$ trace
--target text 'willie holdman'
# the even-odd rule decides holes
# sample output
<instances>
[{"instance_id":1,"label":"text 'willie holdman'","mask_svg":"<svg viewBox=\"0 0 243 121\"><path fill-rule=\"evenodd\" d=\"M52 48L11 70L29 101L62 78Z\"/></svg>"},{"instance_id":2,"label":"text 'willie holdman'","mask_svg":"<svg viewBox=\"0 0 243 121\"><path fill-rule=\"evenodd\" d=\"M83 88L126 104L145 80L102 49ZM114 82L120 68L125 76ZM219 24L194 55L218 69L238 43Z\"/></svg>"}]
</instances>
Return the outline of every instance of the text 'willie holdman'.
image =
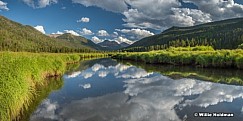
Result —
<instances>
[{"instance_id":1,"label":"text 'willie holdman'","mask_svg":"<svg viewBox=\"0 0 243 121\"><path fill-rule=\"evenodd\" d=\"M234 114L233 113L229 113L219 112L221 113L216 112L212 113L206 112L197 112L193 114L195 115L193 116L198 117L234 117Z\"/></svg>"}]
</instances>

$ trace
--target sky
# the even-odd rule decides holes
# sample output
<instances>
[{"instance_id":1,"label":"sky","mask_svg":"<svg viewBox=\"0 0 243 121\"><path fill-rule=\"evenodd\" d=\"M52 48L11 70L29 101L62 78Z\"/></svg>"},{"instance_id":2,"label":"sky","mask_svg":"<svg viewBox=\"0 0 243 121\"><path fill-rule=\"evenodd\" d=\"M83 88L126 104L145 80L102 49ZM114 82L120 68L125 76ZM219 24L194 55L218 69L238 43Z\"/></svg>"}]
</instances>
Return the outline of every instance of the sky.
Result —
<instances>
[{"instance_id":1,"label":"sky","mask_svg":"<svg viewBox=\"0 0 243 121\"><path fill-rule=\"evenodd\" d=\"M12 20L25 25L30 25L32 26L44 34L57 34L70 33L77 36L83 36L97 43L107 40L111 40L119 42L126 42L130 44L143 38L149 36L160 33L164 30L174 26L192 26L204 23L239 17L243 17L243 0L0 0L0 15L4 16Z\"/></svg>"}]
</instances>

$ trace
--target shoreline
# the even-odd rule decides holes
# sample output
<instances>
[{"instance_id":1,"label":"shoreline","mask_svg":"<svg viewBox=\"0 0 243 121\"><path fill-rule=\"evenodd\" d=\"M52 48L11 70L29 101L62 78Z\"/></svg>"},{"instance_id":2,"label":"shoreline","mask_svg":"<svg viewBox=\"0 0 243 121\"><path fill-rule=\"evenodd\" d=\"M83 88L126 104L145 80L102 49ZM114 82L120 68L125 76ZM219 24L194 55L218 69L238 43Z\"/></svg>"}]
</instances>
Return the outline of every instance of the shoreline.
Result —
<instances>
[{"instance_id":1,"label":"shoreline","mask_svg":"<svg viewBox=\"0 0 243 121\"><path fill-rule=\"evenodd\" d=\"M43 85L48 77L60 77L66 71L68 63L72 63L76 62L77 63L84 58L99 57L105 57L108 55L105 53L87 53L65 54L43 53L39 53L41 54L36 53L14 52L0 52L0 93L0 121L10 121L14 120L23 113L23 110L28 110L28 107L36 96L37 86L39 85Z\"/></svg>"}]
</instances>

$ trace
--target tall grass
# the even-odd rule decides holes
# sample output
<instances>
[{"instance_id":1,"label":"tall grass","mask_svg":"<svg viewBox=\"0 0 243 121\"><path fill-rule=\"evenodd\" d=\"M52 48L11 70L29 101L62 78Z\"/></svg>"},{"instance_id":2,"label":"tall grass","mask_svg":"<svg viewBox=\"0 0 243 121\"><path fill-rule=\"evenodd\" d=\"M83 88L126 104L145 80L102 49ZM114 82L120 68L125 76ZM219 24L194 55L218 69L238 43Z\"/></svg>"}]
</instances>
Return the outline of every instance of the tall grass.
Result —
<instances>
[{"instance_id":1,"label":"tall grass","mask_svg":"<svg viewBox=\"0 0 243 121\"><path fill-rule=\"evenodd\" d=\"M22 111L27 109L32 100L36 95L36 87L39 85L43 85L46 77L62 75L66 69L66 65L69 63L79 62L81 58L100 57L107 56L106 54L96 53L90 54L92 53L86 54L49 54L43 53L41 54L27 53L0 52L0 121L10 121L16 118Z\"/></svg>"},{"instance_id":2,"label":"tall grass","mask_svg":"<svg viewBox=\"0 0 243 121\"><path fill-rule=\"evenodd\" d=\"M120 53L113 55L113 58L119 59L123 59L136 61L148 63L164 64L181 65L194 65L200 67L211 67L230 68L234 68L243 69L243 50L214 50L210 47L206 47L205 46L201 47L190 47L170 48L166 50L154 51L149 52L133 53Z\"/></svg>"}]
</instances>

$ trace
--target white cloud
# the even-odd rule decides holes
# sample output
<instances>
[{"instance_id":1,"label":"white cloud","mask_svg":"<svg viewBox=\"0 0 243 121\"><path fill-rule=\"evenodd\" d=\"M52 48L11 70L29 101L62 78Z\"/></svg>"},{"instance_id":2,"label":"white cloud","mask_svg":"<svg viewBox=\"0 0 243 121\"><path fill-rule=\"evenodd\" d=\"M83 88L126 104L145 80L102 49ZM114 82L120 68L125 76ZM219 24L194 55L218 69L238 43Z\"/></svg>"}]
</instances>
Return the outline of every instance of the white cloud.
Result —
<instances>
[{"instance_id":1,"label":"white cloud","mask_svg":"<svg viewBox=\"0 0 243 121\"><path fill-rule=\"evenodd\" d=\"M37 4L38 3L37 5L36 5L34 0L23 0L24 3L33 8L43 8L52 4L54 4L58 3L58 0L38 0Z\"/></svg>"},{"instance_id":2,"label":"white cloud","mask_svg":"<svg viewBox=\"0 0 243 121\"><path fill-rule=\"evenodd\" d=\"M215 20L220 20L229 18L242 17L243 15L243 6L242 4L238 4L233 1L235 0L207 0L207 3L206 1L194 0L184 0L185 2L194 3L197 7L198 5L199 10L204 11L202 12L210 14L212 19Z\"/></svg>"},{"instance_id":3,"label":"white cloud","mask_svg":"<svg viewBox=\"0 0 243 121\"><path fill-rule=\"evenodd\" d=\"M114 42L115 41L119 43L123 43L124 42L128 44L133 44L135 42L133 41L132 41L124 37L120 36L116 38L114 38Z\"/></svg>"},{"instance_id":4,"label":"white cloud","mask_svg":"<svg viewBox=\"0 0 243 121\"><path fill-rule=\"evenodd\" d=\"M114 35L118 36L119 34L117 32L113 32Z\"/></svg>"},{"instance_id":5,"label":"white cloud","mask_svg":"<svg viewBox=\"0 0 243 121\"><path fill-rule=\"evenodd\" d=\"M82 22L86 23L90 22L90 18L84 17L83 17L79 20L76 21L78 22Z\"/></svg>"},{"instance_id":6,"label":"white cloud","mask_svg":"<svg viewBox=\"0 0 243 121\"><path fill-rule=\"evenodd\" d=\"M155 34L147 30L139 29L123 29L119 30L121 29L117 29L115 30L126 34L128 34L136 37L136 39L140 40L141 39L145 37L146 37L154 35Z\"/></svg>"},{"instance_id":7,"label":"white cloud","mask_svg":"<svg viewBox=\"0 0 243 121\"><path fill-rule=\"evenodd\" d=\"M91 78L94 74L93 72L82 72L81 74L84 78L85 79Z\"/></svg>"},{"instance_id":8,"label":"white cloud","mask_svg":"<svg viewBox=\"0 0 243 121\"><path fill-rule=\"evenodd\" d=\"M50 33L52 34L56 34L61 35L65 33L58 31L55 33Z\"/></svg>"},{"instance_id":9,"label":"white cloud","mask_svg":"<svg viewBox=\"0 0 243 121\"><path fill-rule=\"evenodd\" d=\"M96 64L91 67L92 71L96 72L101 69L106 68L102 65L100 64Z\"/></svg>"},{"instance_id":10,"label":"white cloud","mask_svg":"<svg viewBox=\"0 0 243 121\"><path fill-rule=\"evenodd\" d=\"M167 21L168 21L172 22L169 24L176 26L192 26L196 24L198 24L210 22L212 21L210 14L203 13L202 11L194 9L182 8L172 8L171 10L173 11L174 15L172 15L168 16Z\"/></svg>"},{"instance_id":11,"label":"white cloud","mask_svg":"<svg viewBox=\"0 0 243 121\"><path fill-rule=\"evenodd\" d=\"M34 0L22 0L24 3L33 8L35 8Z\"/></svg>"},{"instance_id":12,"label":"white cloud","mask_svg":"<svg viewBox=\"0 0 243 121\"><path fill-rule=\"evenodd\" d=\"M127 9L127 6L124 0L72 0L74 4L75 3L78 3L83 5L87 7L91 6L95 6L99 7L108 11L117 12L119 13L122 12Z\"/></svg>"},{"instance_id":13,"label":"white cloud","mask_svg":"<svg viewBox=\"0 0 243 121\"><path fill-rule=\"evenodd\" d=\"M92 41L95 43L99 43L105 41L95 36L93 38L92 36Z\"/></svg>"},{"instance_id":14,"label":"white cloud","mask_svg":"<svg viewBox=\"0 0 243 121\"><path fill-rule=\"evenodd\" d=\"M40 108L39 108L35 111L33 115L30 119L30 120L35 121L36 121L41 118L49 119L53 120L57 120L58 118L58 114L57 116L55 112L58 108L60 106L56 103L58 102L51 102L51 100L49 99L45 99L47 100L44 100L41 104Z\"/></svg>"},{"instance_id":15,"label":"white cloud","mask_svg":"<svg viewBox=\"0 0 243 121\"><path fill-rule=\"evenodd\" d=\"M34 28L44 34L45 34L45 31L43 26L38 25L35 27Z\"/></svg>"},{"instance_id":16,"label":"white cloud","mask_svg":"<svg viewBox=\"0 0 243 121\"><path fill-rule=\"evenodd\" d=\"M55 4L59 1L57 0L39 0L38 4L38 8L43 8L47 6L53 4Z\"/></svg>"},{"instance_id":17,"label":"white cloud","mask_svg":"<svg viewBox=\"0 0 243 121\"><path fill-rule=\"evenodd\" d=\"M3 10L9 11L8 10L10 9L7 7L7 3L6 2L0 1L0 11Z\"/></svg>"},{"instance_id":18,"label":"white cloud","mask_svg":"<svg viewBox=\"0 0 243 121\"><path fill-rule=\"evenodd\" d=\"M76 36L80 36L78 33L73 30L64 30L65 33L69 33Z\"/></svg>"},{"instance_id":19,"label":"white cloud","mask_svg":"<svg viewBox=\"0 0 243 121\"><path fill-rule=\"evenodd\" d=\"M97 34L99 36L109 36L108 32L105 30L99 30Z\"/></svg>"},{"instance_id":20,"label":"white cloud","mask_svg":"<svg viewBox=\"0 0 243 121\"><path fill-rule=\"evenodd\" d=\"M87 83L89 84L79 85L79 86L84 88L82 89L87 89L91 88L91 84Z\"/></svg>"},{"instance_id":21,"label":"white cloud","mask_svg":"<svg viewBox=\"0 0 243 121\"><path fill-rule=\"evenodd\" d=\"M78 72L74 72L66 76L68 77L65 78L75 78L81 75L82 72L80 71L76 71Z\"/></svg>"},{"instance_id":22,"label":"white cloud","mask_svg":"<svg viewBox=\"0 0 243 121\"><path fill-rule=\"evenodd\" d=\"M86 6L96 6L112 12L118 12L124 15L126 17L122 20L125 22L124 26L132 28L137 28L144 29L149 28L153 29L162 30L172 26L190 26L208 22L225 19L239 17L243 17L243 5L234 2L234 0L182 0L183 2L192 3L196 5L200 9L183 8L182 4L177 0L118 0L101 0L103 1L95 0L73 0L74 3L78 3L82 4ZM151 3L153 3L153 7L151 7Z\"/></svg>"},{"instance_id":23,"label":"white cloud","mask_svg":"<svg viewBox=\"0 0 243 121\"><path fill-rule=\"evenodd\" d=\"M93 35L94 33L90 30L86 28L83 28L81 32L79 32L83 35Z\"/></svg>"},{"instance_id":24,"label":"white cloud","mask_svg":"<svg viewBox=\"0 0 243 121\"><path fill-rule=\"evenodd\" d=\"M105 71L103 70L98 72L98 76L102 78L106 77L109 73L109 71Z\"/></svg>"}]
</instances>

